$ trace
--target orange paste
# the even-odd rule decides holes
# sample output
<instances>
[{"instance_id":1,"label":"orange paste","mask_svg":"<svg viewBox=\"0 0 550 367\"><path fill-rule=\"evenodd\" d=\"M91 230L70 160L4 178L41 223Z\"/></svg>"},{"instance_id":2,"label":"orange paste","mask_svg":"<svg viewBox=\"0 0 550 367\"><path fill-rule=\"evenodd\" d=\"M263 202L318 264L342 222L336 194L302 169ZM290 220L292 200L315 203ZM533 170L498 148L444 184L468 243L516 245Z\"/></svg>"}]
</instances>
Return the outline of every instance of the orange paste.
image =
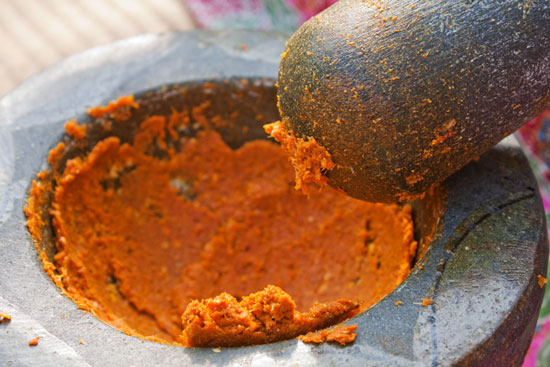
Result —
<instances>
[{"instance_id":1,"label":"orange paste","mask_svg":"<svg viewBox=\"0 0 550 367\"><path fill-rule=\"evenodd\" d=\"M547 283L547 279L541 275L539 275L541 274L537 275L538 283L540 288L543 288L546 283Z\"/></svg>"},{"instance_id":2,"label":"orange paste","mask_svg":"<svg viewBox=\"0 0 550 367\"><path fill-rule=\"evenodd\" d=\"M433 299L425 298L421 298L421 306L426 307L430 305L433 305L434 303Z\"/></svg>"},{"instance_id":3,"label":"orange paste","mask_svg":"<svg viewBox=\"0 0 550 367\"><path fill-rule=\"evenodd\" d=\"M336 166L332 159L330 154L325 148L318 144L312 136L307 139L297 138L293 132L288 129L284 121L278 121L264 126L265 131L285 148L292 164L295 170L295 188L302 191L306 194L310 194L311 184L316 184L322 187L327 184L328 179L323 173L332 169Z\"/></svg>"},{"instance_id":4,"label":"orange paste","mask_svg":"<svg viewBox=\"0 0 550 367\"><path fill-rule=\"evenodd\" d=\"M150 116L143 121L132 142L124 143L116 136L104 138L86 155L69 159L60 171L66 144L61 142L49 155L52 171L40 173L34 182L27 203L28 226L35 240L40 241L43 227L51 225L44 219L46 198L51 197L50 212L57 252L52 263L43 252L41 258L49 275L78 306L127 333L161 342L190 346L234 346L273 342L330 326L368 308L394 289L409 273L416 249L410 206L368 203L353 199L329 187L306 196L294 189L294 172L283 149L268 140L252 141L235 150L230 149L219 134L206 125L192 138L181 133L190 122L190 114L197 122L205 105L190 111L174 111L166 116ZM127 98L108 107L92 109L94 117L105 113L122 124L139 104ZM77 139L82 139L86 131L70 122L66 132Z\"/></svg>"},{"instance_id":5,"label":"orange paste","mask_svg":"<svg viewBox=\"0 0 550 367\"><path fill-rule=\"evenodd\" d=\"M86 135L86 125L78 125L76 119L68 120L65 124L65 129L67 134L77 140L83 139Z\"/></svg>"},{"instance_id":6,"label":"orange paste","mask_svg":"<svg viewBox=\"0 0 550 367\"><path fill-rule=\"evenodd\" d=\"M131 117L132 114L131 111L132 108L138 108L139 106L134 100L133 95L130 95L121 97L115 101L111 101L107 106L96 106L91 108L86 111L92 117L97 118L102 117L106 115L110 115L117 121L124 121ZM69 134L71 132L67 131Z\"/></svg>"},{"instance_id":7,"label":"orange paste","mask_svg":"<svg viewBox=\"0 0 550 367\"><path fill-rule=\"evenodd\" d=\"M6 313L0 312L0 323L6 322L6 323L11 321L11 315L10 315Z\"/></svg>"},{"instance_id":8,"label":"orange paste","mask_svg":"<svg viewBox=\"0 0 550 367\"><path fill-rule=\"evenodd\" d=\"M182 339L185 345L194 346L237 346L266 343L292 338L305 333L332 325L353 316L359 312L359 304L348 300L341 300L324 303L315 303L308 312L302 313L296 310L296 305L290 296L279 288L271 285L261 291L242 298L240 302L227 293L223 293L217 297L200 301L192 301L187 307L182 317L183 325Z\"/></svg>"},{"instance_id":9,"label":"orange paste","mask_svg":"<svg viewBox=\"0 0 550 367\"><path fill-rule=\"evenodd\" d=\"M338 325L333 328L321 330L320 331L310 332L304 335L299 338L305 343L313 343L318 344L326 342L336 342L342 345L345 345L354 342L357 335L355 332L357 328L357 325Z\"/></svg>"}]
</instances>

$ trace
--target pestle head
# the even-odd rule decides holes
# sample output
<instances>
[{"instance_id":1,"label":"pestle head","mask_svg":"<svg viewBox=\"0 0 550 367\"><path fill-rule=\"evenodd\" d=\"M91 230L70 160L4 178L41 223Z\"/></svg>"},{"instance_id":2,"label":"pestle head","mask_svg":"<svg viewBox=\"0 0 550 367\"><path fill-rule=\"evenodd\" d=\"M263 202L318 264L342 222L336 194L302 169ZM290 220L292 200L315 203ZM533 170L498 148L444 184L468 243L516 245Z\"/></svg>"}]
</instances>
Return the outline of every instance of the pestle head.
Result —
<instances>
[{"instance_id":1,"label":"pestle head","mask_svg":"<svg viewBox=\"0 0 550 367\"><path fill-rule=\"evenodd\" d=\"M312 137L329 152L336 167L326 173L330 185L344 190L348 195L368 201L391 202L407 200L417 197L489 149L542 111L550 104L550 1L531 1L507 0L496 2L488 0L452 1L427 0L422 2L397 0L378 1L342 0L308 21L291 37L281 58L278 96L282 121L298 138Z\"/></svg>"}]
</instances>

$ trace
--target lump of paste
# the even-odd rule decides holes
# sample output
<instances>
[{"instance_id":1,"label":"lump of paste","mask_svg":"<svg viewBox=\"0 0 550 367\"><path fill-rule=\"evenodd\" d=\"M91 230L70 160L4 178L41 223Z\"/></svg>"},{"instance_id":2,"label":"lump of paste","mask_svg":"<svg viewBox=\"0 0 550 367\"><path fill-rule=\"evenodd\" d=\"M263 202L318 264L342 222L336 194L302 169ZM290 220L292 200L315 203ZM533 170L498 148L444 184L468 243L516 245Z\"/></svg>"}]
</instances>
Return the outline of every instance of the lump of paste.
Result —
<instances>
[{"instance_id":1,"label":"lump of paste","mask_svg":"<svg viewBox=\"0 0 550 367\"><path fill-rule=\"evenodd\" d=\"M293 338L299 335L337 323L355 315L359 312L359 304L348 300L341 300L324 303L316 303L306 312L297 312L295 303L289 295L277 287L270 285L263 290L244 297L240 301L225 292L216 297L199 301L192 301L187 307L182 317L183 329L182 340L184 345L196 347L226 347L268 343Z\"/></svg>"},{"instance_id":2,"label":"lump of paste","mask_svg":"<svg viewBox=\"0 0 550 367\"><path fill-rule=\"evenodd\" d=\"M320 344L325 342L336 342L341 345L345 345L354 342L357 335L355 332L357 329L357 325L338 325L333 328L321 330L307 333L299 338L305 343L311 343Z\"/></svg>"},{"instance_id":3,"label":"lump of paste","mask_svg":"<svg viewBox=\"0 0 550 367\"><path fill-rule=\"evenodd\" d=\"M324 173L332 169L336 166L327 150L316 142L314 138L310 137L306 140L295 136L293 132L287 129L286 124L282 121L278 121L264 126L265 131L272 137L281 144L281 145L287 152L290 160L295 170L295 188L302 191L306 194L310 193L311 184L316 184L320 186L326 185L328 180Z\"/></svg>"}]
</instances>

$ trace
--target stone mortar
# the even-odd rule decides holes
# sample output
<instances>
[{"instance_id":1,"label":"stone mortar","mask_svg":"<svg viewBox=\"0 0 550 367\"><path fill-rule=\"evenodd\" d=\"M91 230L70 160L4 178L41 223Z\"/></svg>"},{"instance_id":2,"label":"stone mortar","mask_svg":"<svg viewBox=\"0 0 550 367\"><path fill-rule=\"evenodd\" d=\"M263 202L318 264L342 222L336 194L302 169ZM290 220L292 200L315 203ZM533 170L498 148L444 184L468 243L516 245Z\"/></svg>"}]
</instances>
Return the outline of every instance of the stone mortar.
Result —
<instances>
[{"instance_id":1,"label":"stone mortar","mask_svg":"<svg viewBox=\"0 0 550 367\"><path fill-rule=\"evenodd\" d=\"M393 292L370 309L354 318L352 322L358 324L358 337L354 344L344 347L327 344L316 346L293 340L260 346L222 349L192 349L159 344L128 336L81 310L58 289L43 270L35 247L26 228L23 208L30 183L38 171L46 169L47 152L63 137L63 123L70 118L87 121L84 111L89 106L103 104L119 96L153 89L169 84L233 78L276 79L280 54L289 35L263 32L231 31L216 32L196 31L159 35L145 35L87 51L62 61L24 83L0 101L0 310L13 316L12 322L0 324L0 364L10 366L309 366L520 366L532 338L543 295L536 276L545 276L548 255L545 218L536 183L527 161L514 141L508 139L448 179L444 185L447 195L445 212L431 214L425 202L414 203L419 235L423 218L438 217L440 224L433 240L407 279ZM29 348L27 342L35 336L41 336L38 346ZM433 298L435 305L421 307L421 298Z\"/></svg>"}]
</instances>

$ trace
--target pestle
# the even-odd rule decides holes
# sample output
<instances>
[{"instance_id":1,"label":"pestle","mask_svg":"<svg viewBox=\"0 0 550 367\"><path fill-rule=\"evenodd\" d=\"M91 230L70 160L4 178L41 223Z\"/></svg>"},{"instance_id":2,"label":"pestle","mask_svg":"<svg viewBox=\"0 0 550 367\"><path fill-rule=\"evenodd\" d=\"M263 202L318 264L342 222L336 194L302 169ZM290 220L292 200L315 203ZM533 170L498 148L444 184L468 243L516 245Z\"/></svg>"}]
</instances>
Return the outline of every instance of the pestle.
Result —
<instances>
[{"instance_id":1,"label":"pestle","mask_svg":"<svg viewBox=\"0 0 550 367\"><path fill-rule=\"evenodd\" d=\"M541 112L550 105L550 1L486 0L443 1L437 0L415 1L399 0L377 1L342 0L308 21L291 37L281 58L278 97L282 121L297 137L314 139L329 152L336 167L326 173L329 185L342 189L350 196L368 201L393 202L414 199L479 156Z\"/></svg>"}]
</instances>

